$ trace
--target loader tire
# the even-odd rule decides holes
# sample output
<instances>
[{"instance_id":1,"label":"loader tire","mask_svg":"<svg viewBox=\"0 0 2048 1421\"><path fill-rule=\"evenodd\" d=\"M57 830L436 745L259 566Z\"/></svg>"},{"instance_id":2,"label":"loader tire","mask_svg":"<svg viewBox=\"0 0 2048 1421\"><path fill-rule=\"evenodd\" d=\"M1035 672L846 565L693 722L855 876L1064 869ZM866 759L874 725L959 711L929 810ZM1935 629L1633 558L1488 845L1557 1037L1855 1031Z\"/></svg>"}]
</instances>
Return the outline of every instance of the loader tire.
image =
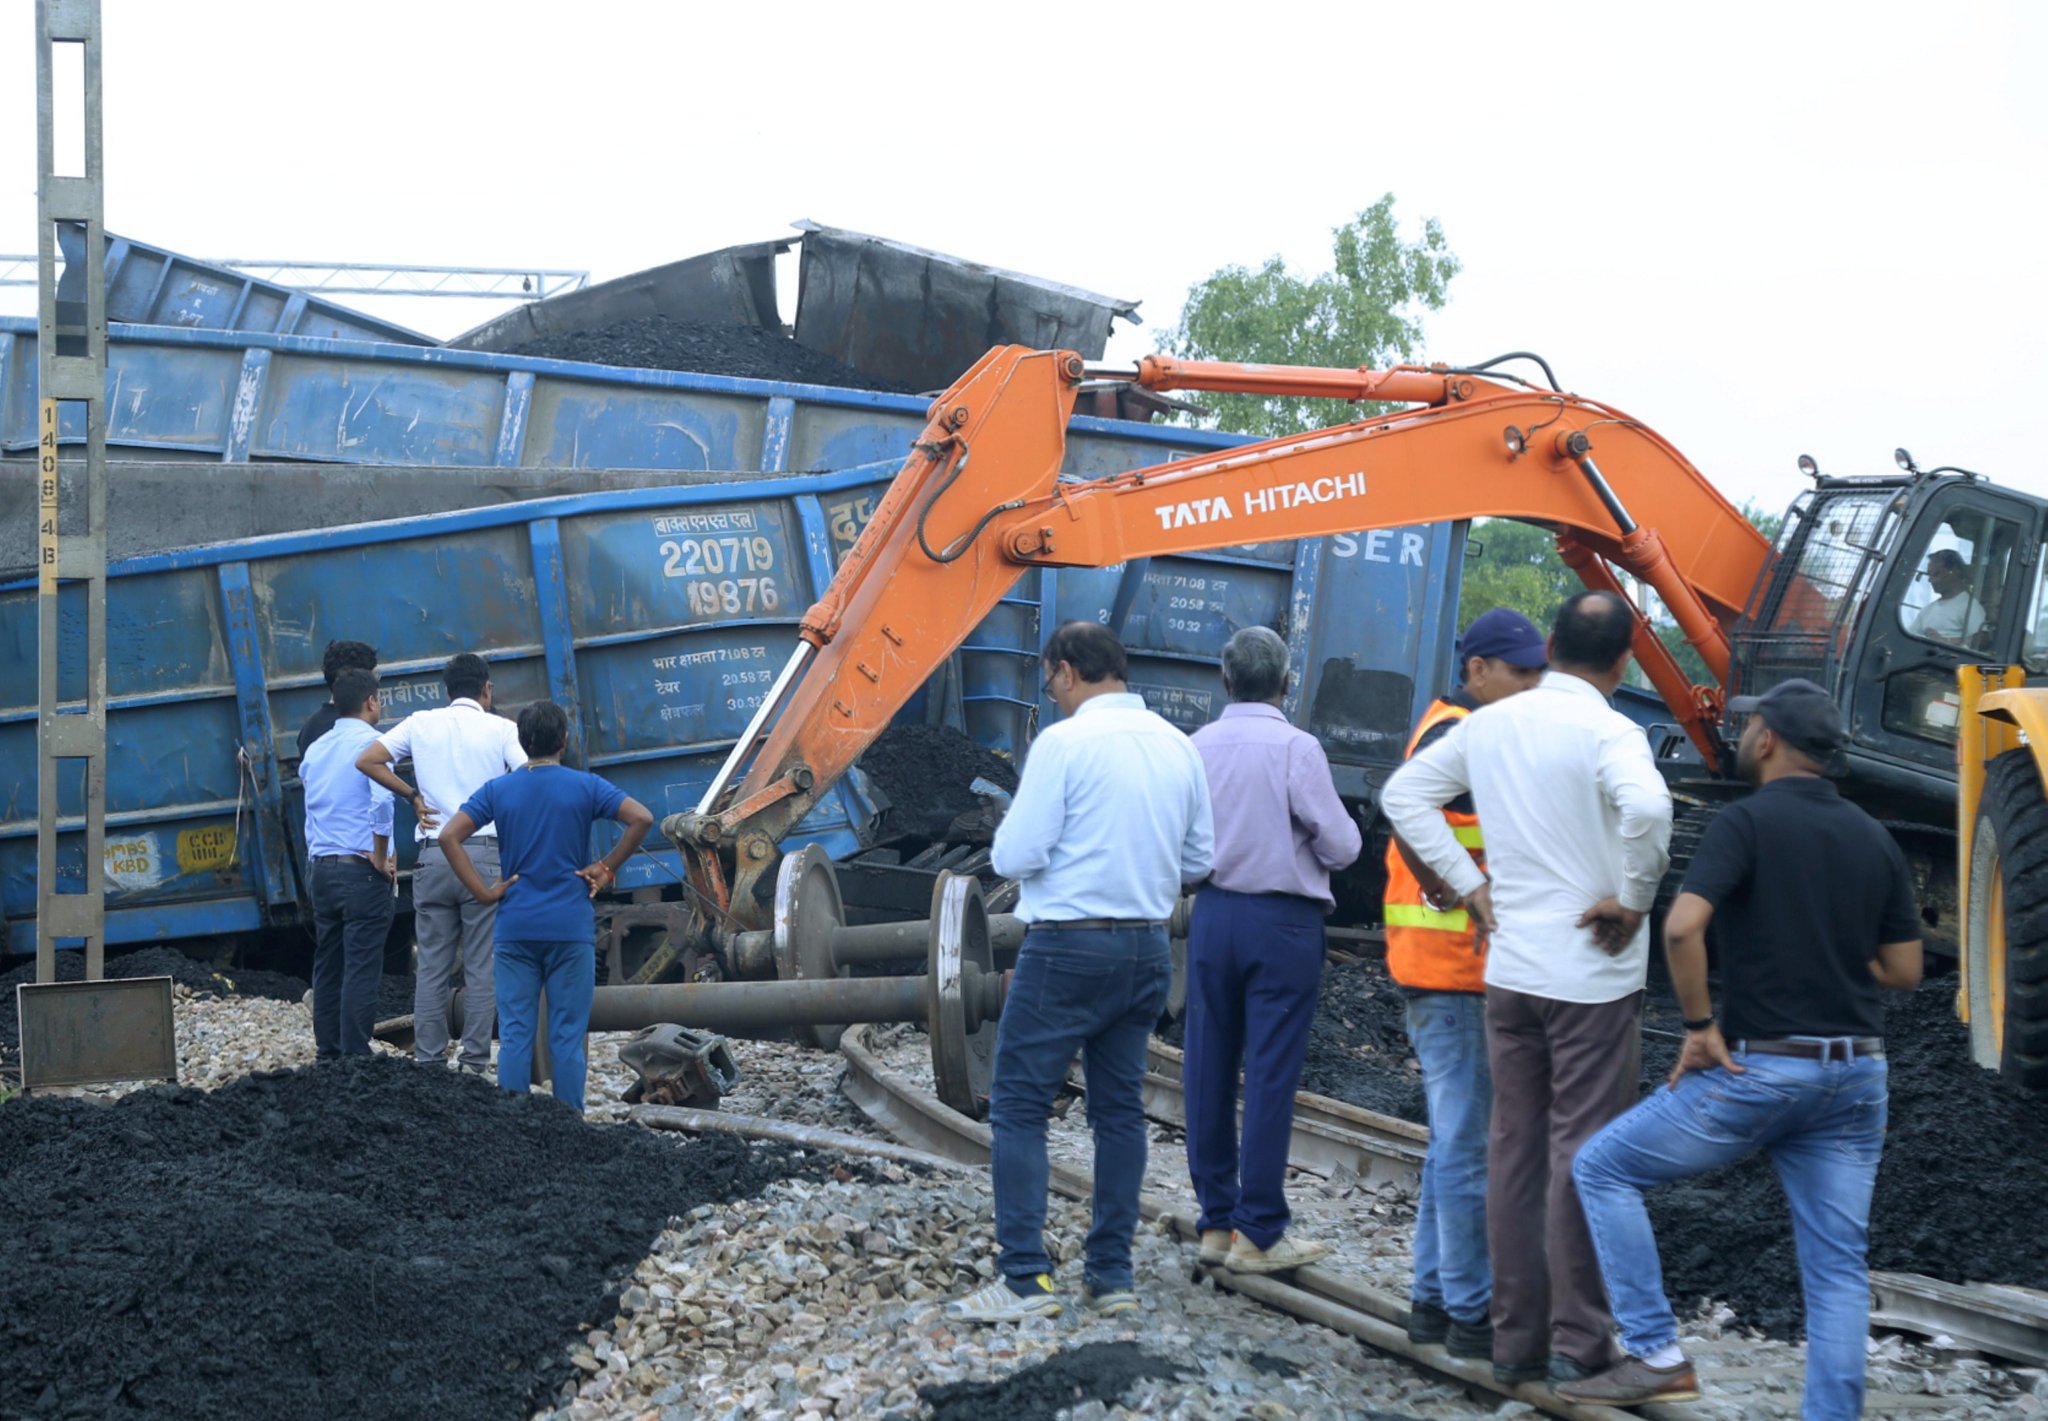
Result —
<instances>
[{"instance_id":1,"label":"loader tire","mask_svg":"<svg viewBox=\"0 0 2048 1421\"><path fill-rule=\"evenodd\" d=\"M1963 949L1969 955L1972 1050L1978 1061L2035 1090L2048 1090L2048 801L2031 751L2022 748L2002 753L1989 765L1975 829L1970 865L1971 910Z\"/></svg>"}]
</instances>

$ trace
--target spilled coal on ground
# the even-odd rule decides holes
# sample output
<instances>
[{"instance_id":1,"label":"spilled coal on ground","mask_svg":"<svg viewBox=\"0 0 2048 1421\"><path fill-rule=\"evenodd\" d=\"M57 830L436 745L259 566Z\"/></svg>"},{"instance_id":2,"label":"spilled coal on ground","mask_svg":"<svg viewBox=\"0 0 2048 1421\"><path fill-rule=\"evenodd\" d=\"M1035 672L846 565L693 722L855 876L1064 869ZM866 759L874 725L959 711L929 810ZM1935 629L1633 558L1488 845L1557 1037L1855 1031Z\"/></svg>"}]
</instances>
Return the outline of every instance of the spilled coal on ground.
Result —
<instances>
[{"instance_id":1,"label":"spilled coal on ground","mask_svg":"<svg viewBox=\"0 0 2048 1421\"><path fill-rule=\"evenodd\" d=\"M1870 1268L1919 1273L1956 1283L1989 1282L2048 1289L2048 1233L2038 1221L2038 1180L2048 1176L2048 1109L2041 1100L1970 1059L1967 1028L1953 1018L1953 979L1931 979L1918 992L1888 996L1886 1026L1890 1095L1888 1132L1871 1211ZM1800 1335L1802 1310L1790 1215L1768 1158L1758 1157L1653 1191L1648 1197L1670 1295L1682 1316L1709 1298L1730 1305L1742 1323L1783 1339ZM1403 999L1378 960L1327 967L1302 1088L1415 1122L1427 1119L1421 1086L1403 1028ZM1662 1086L1682 1034L1668 984L1657 976L1646 991L1643 1090Z\"/></svg>"},{"instance_id":2,"label":"spilled coal on ground","mask_svg":"<svg viewBox=\"0 0 2048 1421\"><path fill-rule=\"evenodd\" d=\"M500 1421L529 1414L571 1372L567 1349L580 1330L610 1321L615 1294L670 1218L703 1203L747 1196L783 1177L838 1169L830 1160L716 1135L685 1144L670 1136L587 1123L549 1097L513 1095L461 1074L371 1057L246 1078L211 1092L159 1087L112 1102L20 1098L0 1104L0 1206L14 1223L0 1233L0 1418L371 1418Z\"/></svg>"},{"instance_id":3,"label":"spilled coal on ground","mask_svg":"<svg viewBox=\"0 0 2048 1421\"><path fill-rule=\"evenodd\" d=\"M1054 1421L1059 1414L1087 1403L1115 1404L1143 1380L1173 1380L1188 1375L1188 1368L1150 1353L1131 1342L1096 1342L1053 1353L1047 1358L992 1382L964 1381L920 1388L920 1399L932 1408L930 1421L980 1421L984 1418L1002 1418L1006 1421Z\"/></svg>"},{"instance_id":4,"label":"spilled coal on ground","mask_svg":"<svg viewBox=\"0 0 2048 1421\"><path fill-rule=\"evenodd\" d=\"M1954 1283L1986 1282L2048 1289L2048 1233L2040 1226L2039 1181L2048 1175L2048 1112L2042 1100L1970 1059L1967 1028L1954 1019L1952 979L1931 980L1915 993L1890 996L1887 1005L1888 1129L1870 1214L1869 1266L1874 1270L1920 1273ZM1729 1303L1743 1322L1779 1337L1800 1335L1799 1275L1789 1214L1770 1163L1760 1156L1653 1192L1649 1198L1669 1292L1682 1314L1708 1296ZM1645 1045L1652 1069L1668 1070L1675 1042L1653 1039Z\"/></svg>"}]
</instances>

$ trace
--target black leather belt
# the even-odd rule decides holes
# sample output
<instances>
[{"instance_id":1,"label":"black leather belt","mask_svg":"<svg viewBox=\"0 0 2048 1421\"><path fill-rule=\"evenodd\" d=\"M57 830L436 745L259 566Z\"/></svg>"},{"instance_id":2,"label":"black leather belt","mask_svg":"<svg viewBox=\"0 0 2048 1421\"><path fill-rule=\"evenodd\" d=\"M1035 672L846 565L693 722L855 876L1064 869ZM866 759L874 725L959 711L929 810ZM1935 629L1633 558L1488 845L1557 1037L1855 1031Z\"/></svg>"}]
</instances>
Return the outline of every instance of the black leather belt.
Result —
<instances>
[{"instance_id":1,"label":"black leather belt","mask_svg":"<svg viewBox=\"0 0 2048 1421\"><path fill-rule=\"evenodd\" d=\"M365 856L354 854L314 856L312 861L316 864L363 864L370 867L370 862Z\"/></svg>"},{"instance_id":2,"label":"black leather belt","mask_svg":"<svg viewBox=\"0 0 2048 1421\"><path fill-rule=\"evenodd\" d=\"M1122 930L1163 929L1168 925L1163 921L1128 919L1092 918L1088 919L1037 921L1029 925L1030 931L1049 930L1100 930L1105 931Z\"/></svg>"},{"instance_id":3,"label":"black leather belt","mask_svg":"<svg viewBox=\"0 0 2048 1421\"><path fill-rule=\"evenodd\" d=\"M1815 1040L1761 1039L1741 1039L1736 1044L1737 1052L1792 1057L1826 1062L1838 1059L1845 1062L1857 1059L1885 1059L1884 1038L1872 1037L1839 1037Z\"/></svg>"}]
</instances>

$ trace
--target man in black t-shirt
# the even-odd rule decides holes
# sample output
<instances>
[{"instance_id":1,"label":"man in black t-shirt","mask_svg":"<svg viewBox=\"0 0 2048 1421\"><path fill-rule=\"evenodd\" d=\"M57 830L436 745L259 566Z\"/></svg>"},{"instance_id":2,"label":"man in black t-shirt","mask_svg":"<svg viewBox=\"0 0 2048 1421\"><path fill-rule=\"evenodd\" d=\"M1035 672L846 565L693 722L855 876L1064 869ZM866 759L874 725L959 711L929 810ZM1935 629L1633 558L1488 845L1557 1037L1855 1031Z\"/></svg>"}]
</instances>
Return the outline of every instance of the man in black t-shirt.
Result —
<instances>
[{"instance_id":1,"label":"man in black t-shirt","mask_svg":"<svg viewBox=\"0 0 2048 1421\"><path fill-rule=\"evenodd\" d=\"M299 755L302 760L310 746L335 725L339 714L331 695L336 679L344 670L355 669L374 672L377 664L377 650L364 642L348 640L331 640L324 650L322 672L331 697L311 714L298 733L297 744Z\"/></svg>"},{"instance_id":2,"label":"man in black t-shirt","mask_svg":"<svg viewBox=\"0 0 2048 1421\"><path fill-rule=\"evenodd\" d=\"M1888 834L1863 811L1841 799L1820 770L1843 741L1840 715L1824 689L1793 679L1760 696L1731 699L1730 714L1746 714L1737 767L1758 789L1712 819L1666 922L1666 951L1687 1034L1669 1083L1586 1143L1572 1170L1628 1358L1603 1374L1557 1388L1568 1401L1626 1406L1697 1396L1696 1374L1681 1352L1641 1191L1767 1150L1791 1206L1808 1334L1803 1419L1821 1421L1861 1416L1869 1299L1866 1254L1869 1204L1883 1142L1887 1099L1880 988L1911 990L1921 978L1920 923L1904 858ZM1705 939L1711 921L1720 952L1723 1001L1718 1023L1710 1006Z\"/></svg>"}]
</instances>

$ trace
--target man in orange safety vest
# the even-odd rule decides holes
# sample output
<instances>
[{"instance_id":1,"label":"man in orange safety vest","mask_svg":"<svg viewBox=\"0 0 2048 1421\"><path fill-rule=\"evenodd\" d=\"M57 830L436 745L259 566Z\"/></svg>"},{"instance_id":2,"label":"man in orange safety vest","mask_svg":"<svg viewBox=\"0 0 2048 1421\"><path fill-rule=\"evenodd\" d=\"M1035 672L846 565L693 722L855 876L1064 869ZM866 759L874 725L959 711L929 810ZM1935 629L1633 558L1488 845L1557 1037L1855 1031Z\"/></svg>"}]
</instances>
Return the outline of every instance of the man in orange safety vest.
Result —
<instances>
[{"instance_id":1,"label":"man in orange safety vest","mask_svg":"<svg viewBox=\"0 0 2048 1421\"><path fill-rule=\"evenodd\" d=\"M1443 1343L1454 1356L1484 1361L1491 1358L1492 1336L1488 1318L1492 1287L1486 1227L1486 1145L1492 1092L1485 1034L1484 942L1448 887L1395 836L1387 851L1383 918L1388 971L1406 998L1406 1028L1423 1075L1431 1135L1418 1200L1408 1336L1417 1343ZM1475 709L1535 686L1547 662L1546 639L1527 616L1499 607L1477 617L1457 643L1461 687L1429 705L1405 752L1411 758ZM1484 846L1478 817L1468 794L1444 807L1443 813L1459 842L1482 864Z\"/></svg>"}]
</instances>

